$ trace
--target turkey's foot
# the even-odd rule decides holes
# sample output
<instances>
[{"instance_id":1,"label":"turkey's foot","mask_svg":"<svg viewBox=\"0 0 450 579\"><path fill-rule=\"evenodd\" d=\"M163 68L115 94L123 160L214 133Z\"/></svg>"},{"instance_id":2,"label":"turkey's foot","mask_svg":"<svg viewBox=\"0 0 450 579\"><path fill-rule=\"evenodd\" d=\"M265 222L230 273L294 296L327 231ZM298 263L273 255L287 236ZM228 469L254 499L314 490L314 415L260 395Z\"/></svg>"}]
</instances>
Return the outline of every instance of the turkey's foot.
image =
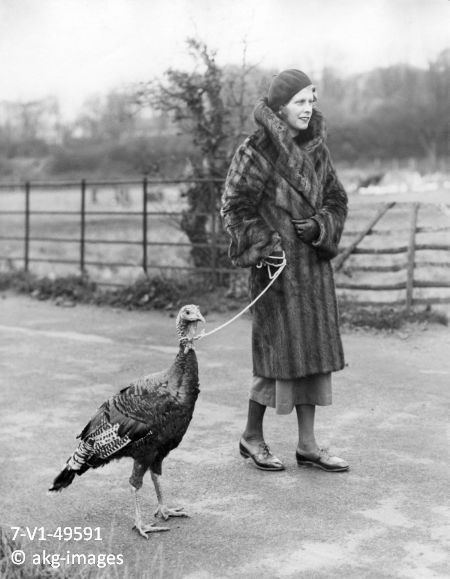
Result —
<instances>
[{"instance_id":1,"label":"turkey's foot","mask_svg":"<svg viewBox=\"0 0 450 579\"><path fill-rule=\"evenodd\" d=\"M164 505L160 504L154 514L155 517L159 517L166 520L170 517L187 517L189 516L186 512L183 507L170 508Z\"/></svg>"},{"instance_id":2,"label":"turkey's foot","mask_svg":"<svg viewBox=\"0 0 450 579\"><path fill-rule=\"evenodd\" d=\"M136 522L132 529L136 530L142 537L148 539L148 533L157 532L169 531L171 529L168 527L159 527L154 524L156 523L152 523L147 525L140 524Z\"/></svg>"}]
</instances>

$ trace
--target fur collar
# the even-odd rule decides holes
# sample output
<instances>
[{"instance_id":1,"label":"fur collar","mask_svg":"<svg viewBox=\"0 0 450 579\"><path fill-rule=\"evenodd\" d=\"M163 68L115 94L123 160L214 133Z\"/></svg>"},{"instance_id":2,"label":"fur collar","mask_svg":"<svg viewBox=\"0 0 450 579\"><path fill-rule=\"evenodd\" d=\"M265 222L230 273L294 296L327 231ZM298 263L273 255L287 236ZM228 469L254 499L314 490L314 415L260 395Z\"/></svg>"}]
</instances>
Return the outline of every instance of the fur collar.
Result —
<instances>
[{"instance_id":1,"label":"fur collar","mask_svg":"<svg viewBox=\"0 0 450 579\"><path fill-rule=\"evenodd\" d=\"M263 139L269 147L265 146L261 141L262 147L272 158L276 171L286 178L298 189L304 192L313 205L317 202L319 192L315 169L316 162L321 156L325 147L326 132L324 119L320 111L314 108L310 124L305 135L306 139L301 141L297 138L293 138L285 122L280 119L267 104L267 99L261 99L257 104L254 110L254 117L259 129L258 133L263 134Z\"/></svg>"}]
</instances>

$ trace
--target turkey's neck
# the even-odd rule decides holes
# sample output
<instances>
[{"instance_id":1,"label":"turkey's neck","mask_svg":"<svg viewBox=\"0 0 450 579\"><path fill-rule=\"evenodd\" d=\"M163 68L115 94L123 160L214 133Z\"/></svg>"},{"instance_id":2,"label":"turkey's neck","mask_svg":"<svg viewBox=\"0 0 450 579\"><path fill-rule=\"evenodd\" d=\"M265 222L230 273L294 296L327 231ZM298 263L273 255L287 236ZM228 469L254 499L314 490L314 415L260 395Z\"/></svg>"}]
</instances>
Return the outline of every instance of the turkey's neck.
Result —
<instances>
[{"instance_id":1,"label":"turkey's neck","mask_svg":"<svg viewBox=\"0 0 450 579\"><path fill-rule=\"evenodd\" d=\"M196 354L193 345L193 338L196 332L197 322L188 322L184 320L178 320L176 327L180 345L178 354L175 361L175 370L178 375L177 386L177 394L182 396L188 403L195 404L199 391L198 366Z\"/></svg>"},{"instance_id":2,"label":"turkey's neck","mask_svg":"<svg viewBox=\"0 0 450 579\"><path fill-rule=\"evenodd\" d=\"M194 337L196 333L198 322L187 322L183 320L177 321L177 334L179 339L180 345L184 347L185 353L187 353L190 349L194 350Z\"/></svg>"},{"instance_id":3,"label":"turkey's neck","mask_svg":"<svg viewBox=\"0 0 450 579\"><path fill-rule=\"evenodd\" d=\"M198 365L196 354L194 349L190 349L185 353L185 344L180 343L180 348L175 361L175 371L178 375L177 386L177 394L185 399L189 403L194 404L198 396L199 390Z\"/></svg>"}]
</instances>

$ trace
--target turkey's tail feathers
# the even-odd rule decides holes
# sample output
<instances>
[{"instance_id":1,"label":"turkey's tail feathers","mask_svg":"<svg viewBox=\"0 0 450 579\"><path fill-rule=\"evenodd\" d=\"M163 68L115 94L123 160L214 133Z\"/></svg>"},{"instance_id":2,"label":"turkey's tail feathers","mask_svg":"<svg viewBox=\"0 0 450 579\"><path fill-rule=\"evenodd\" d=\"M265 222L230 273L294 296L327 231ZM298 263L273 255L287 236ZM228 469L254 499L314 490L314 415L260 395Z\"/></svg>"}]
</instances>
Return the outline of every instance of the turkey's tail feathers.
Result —
<instances>
[{"instance_id":1,"label":"turkey's tail feathers","mask_svg":"<svg viewBox=\"0 0 450 579\"><path fill-rule=\"evenodd\" d=\"M49 492L59 492L70 485L78 471L73 470L70 466L66 466L58 475L54 480L52 486L49 490Z\"/></svg>"},{"instance_id":2,"label":"turkey's tail feathers","mask_svg":"<svg viewBox=\"0 0 450 579\"><path fill-rule=\"evenodd\" d=\"M57 492L65 488L71 484L76 474L80 475L90 468L90 464L86 464L88 459L91 457L93 448L91 444L85 441L81 441L78 447L71 457L68 459L66 467L63 469L55 479L52 487L48 490L51 492Z\"/></svg>"}]
</instances>

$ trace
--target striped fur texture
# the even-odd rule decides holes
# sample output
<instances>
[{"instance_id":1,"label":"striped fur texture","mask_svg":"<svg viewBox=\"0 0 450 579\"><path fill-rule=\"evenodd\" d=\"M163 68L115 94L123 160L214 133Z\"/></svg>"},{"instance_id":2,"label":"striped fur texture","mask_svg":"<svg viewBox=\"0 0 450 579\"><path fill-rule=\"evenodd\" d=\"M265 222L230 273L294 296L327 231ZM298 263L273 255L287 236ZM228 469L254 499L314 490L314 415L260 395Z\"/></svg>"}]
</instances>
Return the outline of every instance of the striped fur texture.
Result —
<instances>
[{"instance_id":1,"label":"striped fur texture","mask_svg":"<svg viewBox=\"0 0 450 579\"><path fill-rule=\"evenodd\" d=\"M255 375L281 379L291 379L313 374L341 370L345 364L339 329L338 314L333 275L330 259L336 254L347 214L347 196L335 173L325 141L326 137L324 121L320 111L315 109L308 129L299 141L292 138L284 122L277 117L265 102L261 100L255 110L255 119L260 128L237 149L229 170L222 202L222 214L225 226L231 238L230 257L236 266L251 267L250 284L253 298L268 284L267 268L258 269L254 265L275 250L282 249L286 252L287 266L282 275L255 306L253 314L253 370ZM298 219L313 217L320 226L320 236L314 244L306 244L297 237L291 219Z\"/></svg>"}]
</instances>

